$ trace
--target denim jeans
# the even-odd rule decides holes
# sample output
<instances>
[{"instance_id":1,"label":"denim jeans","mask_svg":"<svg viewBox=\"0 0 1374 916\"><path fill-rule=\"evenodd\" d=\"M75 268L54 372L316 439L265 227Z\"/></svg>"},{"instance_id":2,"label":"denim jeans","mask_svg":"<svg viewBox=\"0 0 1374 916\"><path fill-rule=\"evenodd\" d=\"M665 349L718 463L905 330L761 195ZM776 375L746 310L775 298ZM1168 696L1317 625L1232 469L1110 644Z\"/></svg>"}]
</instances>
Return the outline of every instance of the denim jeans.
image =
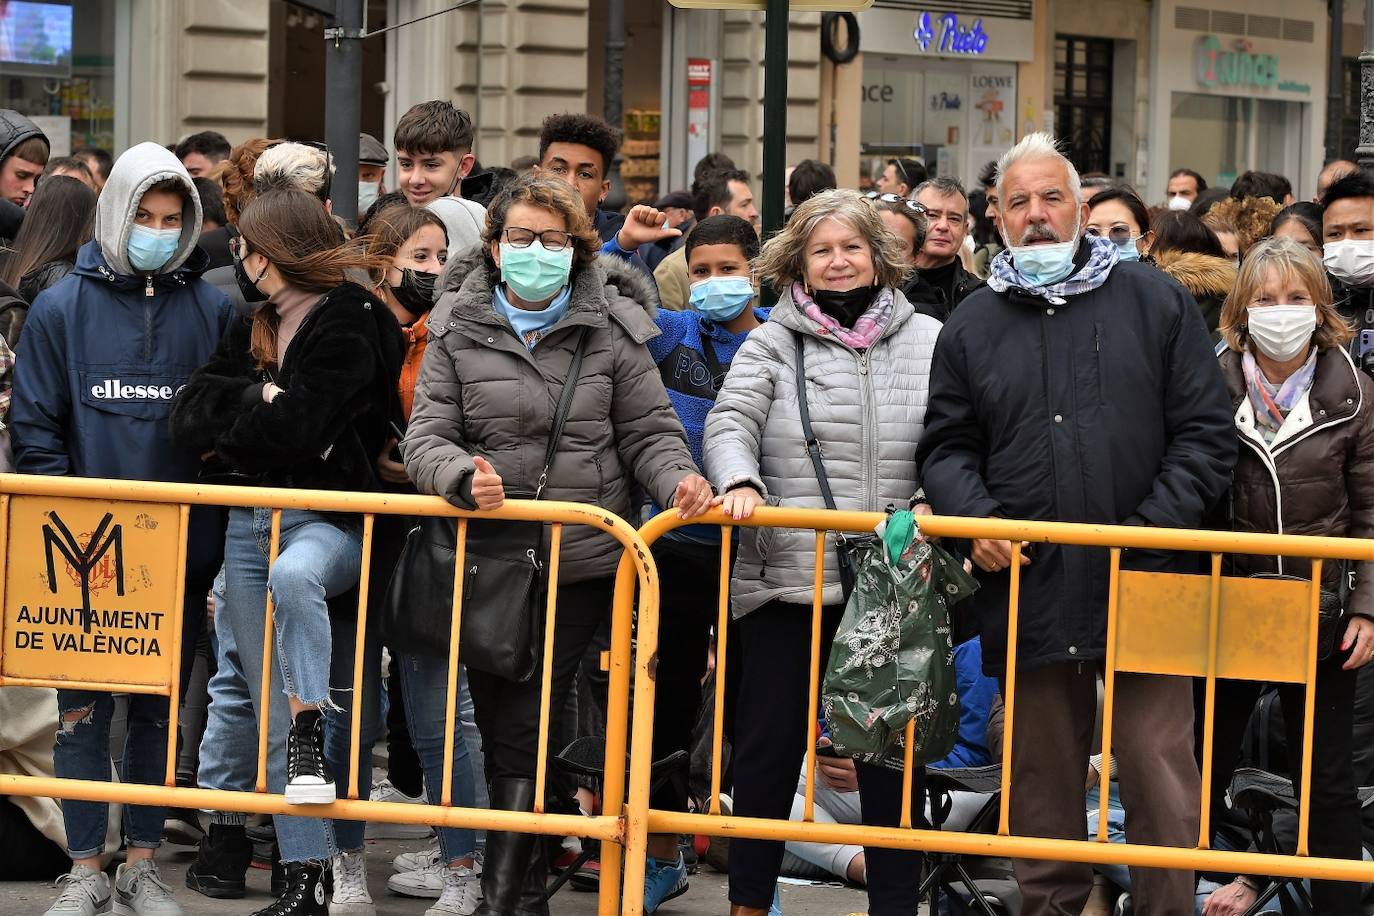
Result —
<instances>
[{"instance_id":1,"label":"denim jeans","mask_svg":"<svg viewBox=\"0 0 1374 916\"><path fill-rule=\"evenodd\" d=\"M447 703L447 682L448 664L446 658L401 653L398 657L404 701L411 738L424 770L426 795L429 802L436 805L441 803ZM452 762L451 794L453 806L476 807L476 793L473 764L468 751L463 724L463 698L468 695L466 669L460 664L455 707L455 738ZM476 851L476 833L473 829L440 827L436 830L445 862L468 857Z\"/></svg>"},{"instance_id":2,"label":"denim jeans","mask_svg":"<svg viewBox=\"0 0 1374 916\"><path fill-rule=\"evenodd\" d=\"M267 789L281 794L286 782L286 736L290 718L285 698L271 702L279 692L324 705L327 717L337 714L330 710L331 629L326 600L346 592L358 584L361 559L360 531L355 519L301 510L282 511L278 561L268 573L271 511L259 509L232 509L225 544L225 601L216 618L221 667L211 685L211 705L203 747L217 747L208 764L203 758L199 784L209 788L251 789L256 772L257 714L267 700L269 717ZM274 821L283 862L320 861L338 851L331 825L320 819L276 815ZM271 666L272 697L260 697L265 602L269 584L273 592L278 664ZM250 702L242 703L244 687Z\"/></svg>"},{"instance_id":3,"label":"denim jeans","mask_svg":"<svg viewBox=\"0 0 1374 916\"><path fill-rule=\"evenodd\" d=\"M111 724L115 706L115 696L102 692L78 690L57 690L59 721L54 749L54 770L57 777L109 782L111 775ZM205 619L204 597L221 559L223 513L214 507L193 507L189 517L185 563L185 592L181 622L182 649L179 694L183 696L190 678L195 647ZM150 695L130 695L120 770L121 782L160 785L165 777L169 699ZM107 803L64 799L62 806L69 854L73 859L91 858L103 852L109 812ZM122 810L125 842L131 847L156 848L160 845L165 808L125 805ZM73 723L66 720L67 713L83 713Z\"/></svg>"},{"instance_id":4,"label":"denim jeans","mask_svg":"<svg viewBox=\"0 0 1374 916\"><path fill-rule=\"evenodd\" d=\"M115 696L105 692L58 689L57 698L61 720L54 750L54 773L61 778L109 782L110 778L110 726ZM143 694L129 696L128 723L120 781L136 784L160 785L165 777L168 712L168 698ZM64 799L62 806L69 856L73 859L91 858L103 853L108 821L108 803ZM155 849L161 844L165 808L127 805L123 809L123 832L128 846ZM80 719L67 721L68 712L83 711Z\"/></svg>"}]
</instances>

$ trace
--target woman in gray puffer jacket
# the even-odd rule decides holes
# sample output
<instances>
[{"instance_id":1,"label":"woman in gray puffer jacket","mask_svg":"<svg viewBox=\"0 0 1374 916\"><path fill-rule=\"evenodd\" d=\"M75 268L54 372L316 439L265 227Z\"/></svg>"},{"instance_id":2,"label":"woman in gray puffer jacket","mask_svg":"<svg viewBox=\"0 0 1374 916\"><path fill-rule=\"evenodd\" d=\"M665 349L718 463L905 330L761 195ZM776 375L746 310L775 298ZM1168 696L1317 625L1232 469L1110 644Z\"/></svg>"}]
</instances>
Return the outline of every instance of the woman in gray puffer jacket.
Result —
<instances>
[{"instance_id":1,"label":"woman in gray puffer jacket","mask_svg":"<svg viewBox=\"0 0 1374 916\"><path fill-rule=\"evenodd\" d=\"M656 299L650 286L635 270L614 259L597 259L599 245L582 204L566 183L529 176L513 183L490 207L482 248L445 272L444 290L427 321L428 338L403 447L406 469L422 493L438 494L462 509L498 509L507 491L540 494L541 498L593 504L626 518L635 507L632 478L659 504L677 506L685 518L700 514L710 504L711 488L697 472L682 429L644 342L659 332L652 317ZM609 617L621 548L613 538L582 526L568 526L562 537L551 693L552 735L570 685L589 642ZM494 808L527 811L532 809L539 725L541 678L519 683L469 668L469 680ZM534 835L488 832L482 884L482 914L548 913L543 898L545 868ZM546 482L541 480L552 420L567 380L576 389ZM403 664L433 664L437 683L443 683L447 660L406 657ZM576 380L569 380L578 342L586 334L585 354Z\"/></svg>"},{"instance_id":2,"label":"woman in gray puffer jacket","mask_svg":"<svg viewBox=\"0 0 1374 916\"><path fill-rule=\"evenodd\" d=\"M706 423L704 457L708 477L718 485L726 513L743 520L760 504L826 508L801 425L796 358L804 352L805 398L837 509L875 511L917 503L916 445L922 431L931 356L941 323L916 312L899 290L907 268L899 242L872 205L855 191L833 190L816 195L798 207L784 230L763 248L757 274L783 293L769 320L743 343ZM732 581L733 612L739 623L740 647L733 814L787 819L803 748L796 738L815 726L807 721L815 536L808 530L745 528ZM730 896L735 914L764 914L772 901L783 852L783 843L735 838L730 847ZM877 916L915 913L921 872L920 852L866 849L869 912ZM901 815L901 773L856 762L864 824L897 826ZM821 659L826 658L844 605L834 550L826 550ZM922 778L918 767L913 781L913 819L921 818Z\"/></svg>"}]
</instances>

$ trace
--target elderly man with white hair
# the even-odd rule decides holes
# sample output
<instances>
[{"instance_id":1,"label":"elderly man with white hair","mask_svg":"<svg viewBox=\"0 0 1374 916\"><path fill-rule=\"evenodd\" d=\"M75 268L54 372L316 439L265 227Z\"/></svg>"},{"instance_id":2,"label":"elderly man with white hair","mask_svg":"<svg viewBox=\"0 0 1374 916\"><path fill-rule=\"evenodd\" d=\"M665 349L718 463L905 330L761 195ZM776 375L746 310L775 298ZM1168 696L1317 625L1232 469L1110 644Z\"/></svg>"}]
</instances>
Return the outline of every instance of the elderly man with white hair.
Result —
<instances>
[{"instance_id":1,"label":"elderly man with white hair","mask_svg":"<svg viewBox=\"0 0 1374 916\"><path fill-rule=\"evenodd\" d=\"M925 432L916 450L924 491L937 514L1196 529L1223 494L1236 458L1230 402L1197 307L1185 289L1149 265L1121 262L1111 241L1082 233L1087 214L1078 175L1048 136L1032 133L1000 160L996 186L1005 250L994 259L987 286L966 299L947 322L934 350ZM1010 828L1017 835L1083 840L1085 785L1096 710L1096 683L1105 655L1109 561L1107 550L1044 544L1022 550ZM1189 678L1121 673L1116 676L1114 741L1130 842L1191 847L1198 841L1200 780L1194 756L1192 687ZM985 670L990 676L1006 677L1010 541L974 541L971 554L983 587L971 598L983 640ZM1018 860L1025 916L1078 916L1093 884L1090 864ZM1131 869L1136 913L1181 916L1193 913L1193 872ZM1130 551L1123 568L1198 573L1195 557Z\"/></svg>"}]
</instances>

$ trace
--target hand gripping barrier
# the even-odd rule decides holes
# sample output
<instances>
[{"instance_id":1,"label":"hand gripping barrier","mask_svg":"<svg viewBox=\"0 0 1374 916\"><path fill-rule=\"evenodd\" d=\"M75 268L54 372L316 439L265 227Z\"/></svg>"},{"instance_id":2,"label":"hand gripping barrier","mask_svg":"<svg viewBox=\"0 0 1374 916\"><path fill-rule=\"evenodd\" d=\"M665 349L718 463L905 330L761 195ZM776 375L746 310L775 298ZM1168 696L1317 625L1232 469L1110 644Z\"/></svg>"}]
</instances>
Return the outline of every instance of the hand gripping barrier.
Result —
<instances>
[{"instance_id":1,"label":"hand gripping barrier","mask_svg":"<svg viewBox=\"0 0 1374 916\"><path fill-rule=\"evenodd\" d=\"M447 727L442 799L439 806L359 801L358 766L352 766L345 796L329 805L299 806L266 792L268 716L259 717L257 791L250 793L175 787L176 740L168 741L164 786L0 775L0 795L38 796L267 814L281 814L590 837L604 841L603 854L618 869L624 795L634 596L638 585L641 612L656 620L658 578L647 548L629 523L592 505L509 500L499 511L462 512L438 497L195 485L0 474L0 685L72 688L169 696L168 735L177 735L181 629L189 510L194 505L272 509L270 563L276 562L283 508L362 515L362 566L357 617L358 633L366 632L369 564L375 515L448 516L459 518L455 569L463 566L467 519L480 517L550 523L549 581L556 584L563 525L585 525L608 533L625 548L624 567L633 571L619 583L613 612L606 750L603 815L592 817L544 813L552 652L544 657L534 812L452 808L451 782L463 575L455 575L447 689ZM263 697L285 703L270 690L274 635L271 596L264 594ZM353 702L349 759L357 761L363 703ZM617 881L602 881L601 914L616 913ZM553 643L557 588L548 591L544 645ZM361 696L364 652L354 652L353 697Z\"/></svg>"},{"instance_id":2,"label":"hand gripping barrier","mask_svg":"<svg viewBox=\"0 0 1374 916\"><path fill-rule=\"evenodd\" d=\"M652 663L658 647L657 602L641 607L638 621L631 774L626 816L623 914L640 914L648 833L671 833L878 846L964 854L1368 882L1374 881L1374 863L1308 856L1308 838L1317 625L1323 560L1374 561L1374 542L1356 539L929 516L919 519L922 532L931 537L1010 540L1014 546L1010 572L1008 647L1017 646L1022 544L1043 543L1096 547L1110 551L1110 573L1102 748L1105 768L1110 768L1116 672L1181 675L1206 679L1200 832L1196 849L1107 843L1107 818L1101 818L1097 837L1084 841L1014 836L1008 831L1017 659L1009 647L1007 660L1001 810L996 836L910 828L913 728L907 727L901 827L885 828L814 822L815 740L811 727L796 739L806 747L805 813L803 822L720 816L720 782L724 692L716 690L710 803L707 813L691 814L650 809L649 790L655 684ZM1211 850L1208 846L1216 678L1307 684L1297 856ZM828 532L871 532L883 514L760 506L748 521L735 522L720 512L691 522L721 525L721 581L729 582L731 526L809 529L816 531L808 726L816 720L820 674L821 593ZM1228 553L1310 558L1312 582L1223 577L1221 556ZM1140 572L1120 569L1123 548L1210 553L1210 576ZM716 654L717 684L723 684L730 596L721 588ZM639 530L647 545L685 523L669 510L650 521ZM616 606L627 602L641 558L626 555L620 567Z\"/></svg>"}]
</instances>

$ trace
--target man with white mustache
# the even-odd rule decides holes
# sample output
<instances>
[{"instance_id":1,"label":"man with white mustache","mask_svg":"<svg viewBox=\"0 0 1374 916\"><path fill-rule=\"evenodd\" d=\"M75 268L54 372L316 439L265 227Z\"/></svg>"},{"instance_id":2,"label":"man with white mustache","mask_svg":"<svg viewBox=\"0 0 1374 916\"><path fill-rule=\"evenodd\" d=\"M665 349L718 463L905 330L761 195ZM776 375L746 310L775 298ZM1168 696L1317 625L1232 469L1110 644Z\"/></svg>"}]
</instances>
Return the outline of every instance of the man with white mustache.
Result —
<instances>
[{"instance_id":1,"label":"man with white mustache","mask_svg":"<svg viewBox=\"0 0 1374 916\"><path fill-rule=\"evenodd\" d=\"M987 287L969 296L947 321L934 350L925 432L916 451L924 492L939 515L1196 528L1225 490L1237 456L1230 401L1197 305L1183 288L1152 266L1122 262L1111 240L1081 234L1088 213L1076 171L1045 134L1024 137L999 163L997 189L1006 250L993 259ZM1107 550L1039 544L1015 554L1009 541L975 540L970 553L982 586L971 600L983 642L985 673L1005 680L1011 562L1021 564L1010 827L1014 835L1084 840L1085 782L1097 704L1096 681L1105 657L1109 558ZM1130 843L1192 847L1198 842L1200 779L1193 753L1193 704L1190 678L1117 673L1114 744ZM1078 862L1016 861L1024 916L1079 916L1092 887L1092 866ZM1194 880L1191 870L1131 869L1135 911L1153 916L1192 916ZM1200 571L1194 558L1133 551L1122 560L1125 568L1187 573Z\"/></svg>"}]
</instances>

